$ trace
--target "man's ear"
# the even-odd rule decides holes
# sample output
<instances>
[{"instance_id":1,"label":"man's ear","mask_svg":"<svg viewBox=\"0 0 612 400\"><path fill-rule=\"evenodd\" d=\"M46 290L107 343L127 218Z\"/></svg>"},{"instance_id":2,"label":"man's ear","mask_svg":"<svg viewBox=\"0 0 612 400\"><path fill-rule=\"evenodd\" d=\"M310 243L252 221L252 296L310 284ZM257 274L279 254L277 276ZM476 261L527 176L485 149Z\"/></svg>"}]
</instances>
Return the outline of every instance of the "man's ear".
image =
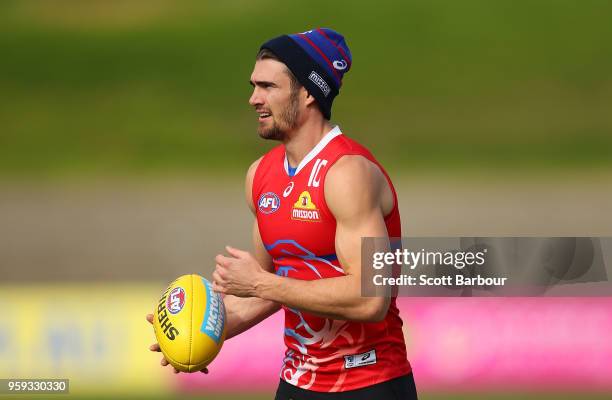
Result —
<instances>
[{"instance_id":1,"label":"man's ear","mask_svg":"<svg viewBox=\"0 0 612 400\"><path fill-rule=\"evenodd\" d=\"M311 104L315 102L315 99L303 86L299 89L303 92L301 94L304 99L304 103L306 106L310 106Z\"/></svg>"}]
</instances>

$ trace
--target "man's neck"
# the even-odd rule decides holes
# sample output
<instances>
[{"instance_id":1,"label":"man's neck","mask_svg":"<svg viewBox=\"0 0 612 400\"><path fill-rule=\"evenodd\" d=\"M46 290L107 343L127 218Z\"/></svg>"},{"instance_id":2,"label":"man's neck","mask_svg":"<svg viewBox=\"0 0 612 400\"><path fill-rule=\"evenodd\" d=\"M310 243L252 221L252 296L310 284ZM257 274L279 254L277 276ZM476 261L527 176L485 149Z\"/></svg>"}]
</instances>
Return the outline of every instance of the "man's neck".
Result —
<instances>
[{"instance_id":1,"label":"man's neck","mask_svg":"<svg viewBox=\"0 0 612 400\"><path fill-rule=\"evenodd\" d=\"M316 120L309 120L293 132L291 134L285 142L284 141L287 160L290 166L297 167L304 158L321 140L333 127L328 120L324 119Z\"/></svg>"}]
</instances>

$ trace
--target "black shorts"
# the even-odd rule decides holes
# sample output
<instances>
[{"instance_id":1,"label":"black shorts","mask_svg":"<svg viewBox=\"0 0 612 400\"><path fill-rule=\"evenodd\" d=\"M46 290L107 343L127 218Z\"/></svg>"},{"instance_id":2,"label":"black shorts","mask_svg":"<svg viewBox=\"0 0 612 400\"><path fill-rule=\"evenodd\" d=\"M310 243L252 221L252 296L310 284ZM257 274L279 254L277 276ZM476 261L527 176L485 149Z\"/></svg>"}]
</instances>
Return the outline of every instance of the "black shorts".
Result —
<instances>
[{"instance_id":1,"label":"black shorts","mask_svg":"<svg viewBox=\"0 0 612 400\"><path fill-rule=\"evenodd\" d=\"M303 389L292 385L281 379L276 394L275 400L369 400L373 399L378 400L417 400L417 393L412 373L384 382L359 389L342 392L317 392Z\"/></svg>"}]
</instances>

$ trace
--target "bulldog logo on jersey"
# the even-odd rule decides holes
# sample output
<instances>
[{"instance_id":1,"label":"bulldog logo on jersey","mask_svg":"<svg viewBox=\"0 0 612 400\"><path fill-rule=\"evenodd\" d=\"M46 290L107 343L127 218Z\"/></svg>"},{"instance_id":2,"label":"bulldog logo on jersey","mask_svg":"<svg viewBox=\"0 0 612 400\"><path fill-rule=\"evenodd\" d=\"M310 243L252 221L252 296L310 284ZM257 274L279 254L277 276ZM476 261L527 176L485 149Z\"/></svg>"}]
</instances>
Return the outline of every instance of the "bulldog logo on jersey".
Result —
<instances>
[{"instance_id":1,"label":"bulldog logo on jersey","mask_svg":"<svg viewBox=\"0 0 612 400\"><path fill-rule=\"evenodd\" d=\"M300 195L298 199L294 204L292 210L292 219L296 220L305 221L313 221L315 222L320 221L320 215L319 211L316 206L312 201L310 193L307 191L303 191Z\"/></svg>"}]
</instances>

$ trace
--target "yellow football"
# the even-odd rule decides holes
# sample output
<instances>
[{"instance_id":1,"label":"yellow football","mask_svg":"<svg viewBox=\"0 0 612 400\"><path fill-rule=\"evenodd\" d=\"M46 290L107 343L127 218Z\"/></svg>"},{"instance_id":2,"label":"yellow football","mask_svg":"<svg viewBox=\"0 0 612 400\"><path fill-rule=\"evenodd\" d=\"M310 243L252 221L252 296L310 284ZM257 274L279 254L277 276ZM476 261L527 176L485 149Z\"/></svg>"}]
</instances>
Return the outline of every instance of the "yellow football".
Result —
<instances>
[{"instance_id":1,"label":"yellow football","mask_svg":"<svg viewBox=\"0 0 612 400\"><path fill-rule=\"evenodd\" d=\"M163 354L170 364L180 371L185 372L195 372L203 369L212 362L219 352L225 339L225 309L223 301L220 295L212 290L212 284L204 278L196 274L181 276L171 283L162 295L155 309L153 325L156 337Z\"/></svg>"}]
</instances>

